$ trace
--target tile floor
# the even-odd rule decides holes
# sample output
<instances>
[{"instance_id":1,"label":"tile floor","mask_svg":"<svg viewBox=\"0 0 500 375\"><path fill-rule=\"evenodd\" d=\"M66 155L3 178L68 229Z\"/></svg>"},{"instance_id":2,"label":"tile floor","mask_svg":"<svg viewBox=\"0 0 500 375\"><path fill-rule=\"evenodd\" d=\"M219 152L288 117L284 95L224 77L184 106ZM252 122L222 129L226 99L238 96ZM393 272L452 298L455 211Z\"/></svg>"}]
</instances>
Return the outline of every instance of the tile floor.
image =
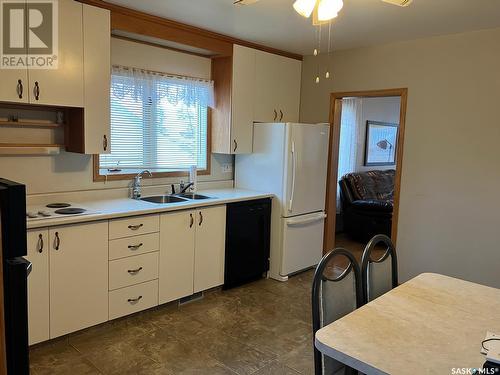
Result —
<instances>
[{"instance_id":1,"label":"tile floor","mask_svg":"<svg viewBox=\"0 0 500 375\"><path fill-rule=\"evenodd\" d=\"M38 375L81 374L194 374L213 375L224 374L282 375L313 374L313 358L310 295L313 270L292 277L285 283L264 279L232 290L211 292L202 299L179 307L174 303L84 330L47 343L39 344L31 349L31 362L32 374Z\"/></svg>"}]
</instances>

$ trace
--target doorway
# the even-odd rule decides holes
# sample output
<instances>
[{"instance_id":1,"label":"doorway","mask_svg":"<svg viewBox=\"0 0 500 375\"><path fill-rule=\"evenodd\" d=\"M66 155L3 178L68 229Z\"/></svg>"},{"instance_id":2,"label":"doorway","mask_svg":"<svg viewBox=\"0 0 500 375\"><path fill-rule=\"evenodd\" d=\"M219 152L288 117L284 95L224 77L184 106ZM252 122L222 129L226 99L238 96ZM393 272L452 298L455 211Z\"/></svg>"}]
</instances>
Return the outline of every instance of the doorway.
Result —
<instances>
[{"instance_id":1,"label":"doorway","mask_svg":"<svg viewBox=\"0 0 500 375\"><path fill-rule=\"evenodd\" d=\"M327 214L324 231L324 254L340 245L355 250L363 249L370 232L386 232L396 244L398 222L401 176L403 156L405 123L408 91L405 87L395 89L332 93L330 101L330 122L331 126L327 186L326 208ZM345 182L341 182L342 189L339 184L339 180L352 182L354 178L363 180L370 177L389 179L393 187L370 193L380 195L381 201L390 201L390 207L384 215L389 221L368 219L364 222L362 216L350 215L349 206L346 206ZM361 104L366 102L370 106L393 102L398 99L399 112L388 121L387 116L363 113ZM353 172L355 176L345 176ZM355 200L358 191L354 191ZM375 227L370 227L371 223L375 223Z\"/></svg>"}]
</instances>

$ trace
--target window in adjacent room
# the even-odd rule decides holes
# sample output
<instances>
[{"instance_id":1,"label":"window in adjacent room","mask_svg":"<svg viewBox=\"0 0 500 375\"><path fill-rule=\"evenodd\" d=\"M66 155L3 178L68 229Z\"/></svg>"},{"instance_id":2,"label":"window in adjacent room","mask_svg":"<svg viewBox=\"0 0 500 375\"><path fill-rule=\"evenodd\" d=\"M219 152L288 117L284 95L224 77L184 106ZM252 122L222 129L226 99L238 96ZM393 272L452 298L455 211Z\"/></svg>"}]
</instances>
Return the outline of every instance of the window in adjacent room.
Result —
<instances>
[{"instance_id":1,"label":"window in adjacent room","mask_svg":"<svg viewBox=\"0 0 500 375\"><path fill-rule=\"evenodd\" d=\"M174 76L132 68L114 66L112 71L111 86L111 154L98 156L98 179L104 179L106 175L113 178L128 178L145 169L152 171L154 175L162 177L176 175L189 169L191 165L196 165L200 172L209 172L208 123L208 107L214 104L213 82L201 79Z\"/></svg>"}]
</instances>

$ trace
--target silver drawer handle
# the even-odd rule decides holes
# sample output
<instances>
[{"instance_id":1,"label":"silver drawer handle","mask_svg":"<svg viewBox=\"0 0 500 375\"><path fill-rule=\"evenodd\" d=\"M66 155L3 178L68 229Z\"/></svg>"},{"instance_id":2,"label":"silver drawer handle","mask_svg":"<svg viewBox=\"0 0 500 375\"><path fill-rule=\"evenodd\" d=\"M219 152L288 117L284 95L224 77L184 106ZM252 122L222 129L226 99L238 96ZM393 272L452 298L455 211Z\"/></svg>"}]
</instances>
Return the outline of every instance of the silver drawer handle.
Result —
<instances>
[{"instance_id":1,"label":"silver drawer handle","mask_svg":"<svg viewBox=\"0 0 500 375\"><path fill-rule=\"evenodd\" d=\"M144 268L140 267L134 270L128 270L127 272L132 275L134 275L140 272L140 271Z\"/></svg>"},{"instance_id":2,"label":"silver drawer handle","mask_svg":"<svg viewBox=\"0 0 500 375\"><path fill-rule=\"evenodd\" d=\"M132 304L136 303L143 298L141 297L143 296L139 296L136 298L132 299L128 299L127 301Z\"/></svg>"},{"instance_id":3,"label":"silver drawer handle","mask_svg":"<svg viewBox=\"0 0 500 375\"><path fill-rule=\"evenodd\" d=\"M134 245L130 245L127 247L131 250L136 250L143 246L143 243L139 243L141 244Z\"/></svg>"},{"instance_id":4,"label":"silver drawer handle","mask_svg":"<svg viewBox=\"0 0 500 375\"><path fill-rule=\"evenodd\" d=\"M132 230L136 230L140 229L143 225L144 224L140 224L136 225L129 225L128 228Z\"/></svg>"}]
</instances>

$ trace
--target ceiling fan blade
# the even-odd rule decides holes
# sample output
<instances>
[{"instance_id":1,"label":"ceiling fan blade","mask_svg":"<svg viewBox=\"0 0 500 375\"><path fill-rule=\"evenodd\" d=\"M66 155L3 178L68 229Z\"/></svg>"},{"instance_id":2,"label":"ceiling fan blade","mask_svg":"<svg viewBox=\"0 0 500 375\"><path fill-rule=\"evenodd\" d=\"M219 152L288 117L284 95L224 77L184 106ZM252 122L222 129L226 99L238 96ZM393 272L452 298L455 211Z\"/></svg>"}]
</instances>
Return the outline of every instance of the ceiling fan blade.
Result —
<instances>
[{"instance_id":1,"label":"ceiling fan blade","mask_svg":"<svg viewBox=\"0 0 500 375\"><path fill-rule=\"evenodd\" d=\"M255 3L259 1L260 0L233 0L233 4L236 5L250 5Z\"/></svg>"},{"instance_id":2,"label":"ceiling fan blade","mask_svg":"<svg viewBox=\"0 0 500 375\"><path fill-rule=\"evenodd\" d=\"M410 5L413 0L382 0L382 1L390 4L399 6L404 7Z\"/></svg>"}]
</instances>

